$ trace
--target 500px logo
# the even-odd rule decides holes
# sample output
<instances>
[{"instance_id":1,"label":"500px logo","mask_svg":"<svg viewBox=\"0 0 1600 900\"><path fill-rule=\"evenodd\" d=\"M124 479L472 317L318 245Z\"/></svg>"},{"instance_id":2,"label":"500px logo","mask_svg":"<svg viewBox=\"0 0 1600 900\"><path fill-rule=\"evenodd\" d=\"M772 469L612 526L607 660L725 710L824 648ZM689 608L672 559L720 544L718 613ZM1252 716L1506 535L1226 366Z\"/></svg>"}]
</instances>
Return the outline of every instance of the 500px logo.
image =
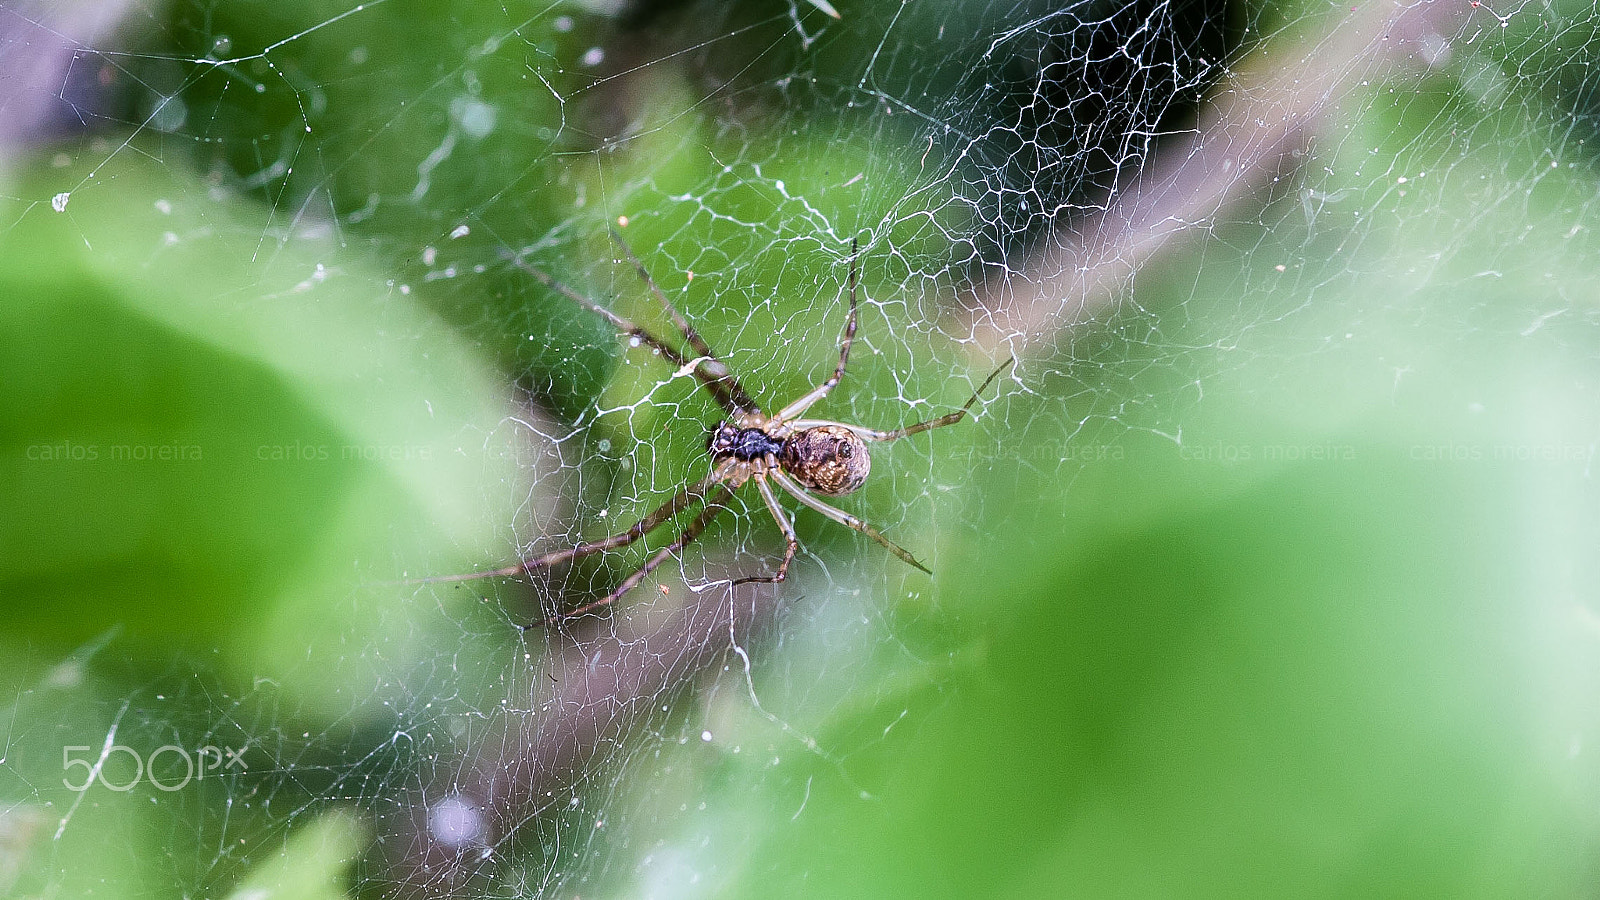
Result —
<instances>
[{"instance_id":1,"label":"500px logo","mask_svg":"<svg viewBox=\"0 0 1600 900\"><path fill-rule=\"evenodd\" d=\"M80 767L85 770L83 780L75 785L68 776L61 780L66 789L83 793L96 781L111 791L124 792L131 790L144 779L159 790L169 792L180 790L194 780L202 780L208 772L224 772L235 767L242 771L246 769L242 756L246 748L236 750L208 745L197 748L192 754L183 747L169 744L156 749L146 757L128 746L116 745L105 748L98 758L74 758L74 754L93 750L89 745L69 745L63 747L63 772ZM135 767L133 776L126 782L116 783L107 779L104 769L107 762L119 751L132 759ZM163 759L163 777L157 778L157 761ZM181 770L181 779L176 777Z\"/></svg>"}]
</instances>

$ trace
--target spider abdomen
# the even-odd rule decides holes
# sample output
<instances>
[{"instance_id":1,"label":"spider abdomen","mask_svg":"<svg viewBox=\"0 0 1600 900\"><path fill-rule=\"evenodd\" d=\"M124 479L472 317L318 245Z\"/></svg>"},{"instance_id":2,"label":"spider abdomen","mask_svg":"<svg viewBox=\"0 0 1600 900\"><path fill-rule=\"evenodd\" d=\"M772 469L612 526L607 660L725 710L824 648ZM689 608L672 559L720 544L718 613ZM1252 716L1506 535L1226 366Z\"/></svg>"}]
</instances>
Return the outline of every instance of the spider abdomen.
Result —
<instances>
[{"instance_id":1,"label":"spider abdomen","mask_svg":"<svg viewBox=\"0 0 1600 900\"><path fill-rule=\"evenodd\" d=\"M783 469L806 487L828 495L847 494L861 487L870 472L871 459L864 440L847 428L836 425L821 425L793 433L784 440L779 458Z\"/></svg>"}]
</instances>

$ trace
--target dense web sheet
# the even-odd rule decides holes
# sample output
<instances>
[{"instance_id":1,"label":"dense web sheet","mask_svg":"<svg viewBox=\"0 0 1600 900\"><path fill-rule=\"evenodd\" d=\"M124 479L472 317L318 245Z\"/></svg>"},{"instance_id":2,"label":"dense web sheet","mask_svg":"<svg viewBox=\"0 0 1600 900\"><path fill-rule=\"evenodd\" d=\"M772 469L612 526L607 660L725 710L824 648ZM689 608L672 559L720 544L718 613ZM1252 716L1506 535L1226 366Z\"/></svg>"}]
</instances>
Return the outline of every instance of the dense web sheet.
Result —
<instances>
[{"instance_id":1,"label":"dense web sheet","mask_svg":"<svg viewBox=\"0 0 1600 900\"><path fill-rule=\"evenodd\" d=\"M1513 439L1410 431L1410 454L1556 454L1548 481L1592 498L1594 274L1563 261L1593 250L1591 9L1432 2L1270 7L1179 2L892 2L818 3L515 4L440 11L422 3L5 3L0 8L0 74L11 85L0 136L13 168L3 236L15 254L69 253L86 299L127 290L100 339L144 335L153 360L203 360L112 388L107 408L182 408L143 432L111 414L102 430L22 430L18 458L127 464L82 490L132 493L95 518L153 522L148 535L85 560L22 543L8 560L16 590L44 609L78 589L50 580L67 569L101 580L110 607L32 644L0 704L0 889L57 897L113 881L127 895L222 896L270 885L418 896L652 896L751 891L765 871L795 874L772 850L814 801L872 804L892 779L862 760L957 704L940 686L988 663L972 627L1049 591L1005 580L1042 560L1092 560L1085 536L1133 532L1156 517L1159 483L1201 508L1271 480L1280 465L1369 454L1341 431L1374 392L1409 409L1496 404L1466 386L1404 399L1410 373L1488 340L1561 360L1583 385ZM518 625L600 597L682 527L684 516L633 549L529 575L440 584L429 577L487 570L620 531L706 472L705 435L721 414L691 374L542 284L534 269L681 345L680 335L607 231L615 228L659 287L770 412L829 376L844 326L851 240L860 241L861 326L848 374L815 415L889 429L954 410L1001 361L1017 357L962 423L875 448L869 486L841 502L930 566L926 577L858 535L789 503L803 547L784 584L732 586L731 579L772 572L784 545L758 495L745 489L705 535L605 612L523 632ZM1261 463L1242 484L1128 466L1130 453L1219 466ZM15 477L43 494L76 489L34 466ZM1099 492L1109 478L1132 480L1135 496ZM143 371L118 350L102 372ZM1580 543L1594 523L1580 515L1564 540ZM94 347L61 350L95 372Z\"/></svg>"}]
</instances>

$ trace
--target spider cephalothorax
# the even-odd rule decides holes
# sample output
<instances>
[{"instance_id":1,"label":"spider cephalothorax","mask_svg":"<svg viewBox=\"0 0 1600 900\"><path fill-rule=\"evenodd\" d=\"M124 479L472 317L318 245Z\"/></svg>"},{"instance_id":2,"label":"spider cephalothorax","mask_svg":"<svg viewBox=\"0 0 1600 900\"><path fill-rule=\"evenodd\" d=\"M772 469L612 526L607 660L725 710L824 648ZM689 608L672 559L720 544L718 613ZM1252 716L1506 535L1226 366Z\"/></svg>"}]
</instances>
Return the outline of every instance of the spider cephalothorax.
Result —
<instances>
[{"instance_id":1,"label":"spider cephalothorax","mask_svg":"<svg viewBox=\"0 0 1600 900\"><path fill-rule=\"evenodd\" d=\"M714 460L731 459L747 462L761 460L779 455L782 451L784 441L769 434L765 429L758 427L741 428L724 421L713 429L708 437L707 448Z\"/></svg>"},{"instance_id":2,"label":"spider cephalothorax","mask_svg":"<svg viewBox=\"0 0 1600 900\"><path fill-rule=\"evenodd\" d=\"M682 372L691 373L731 418L712 429L707 441L711 472L619 534L553 551L502 569L429 579L436 582L523 574L584 556L623 548L695 506L704 506L671 543L658 550L605 597L550 617L561 620L605 607L642 582L658 566L698 537L730 500L734 490L752 481L787 542L783 558L772 575L741 577L732 584L783 582L799 546L793 525L772 488L773 484L809 508L874 540L902 560L923 571L929 571L908 552L859 519L812 496L811 491L836 497L860 489L872 468L867 442L885 442L961 421L982 392L1013 359L996 368L958 411L899 429L882 430L827 420L801 418L809 408L824 398L843 379L857 326L857 256L853 240L849 281L849 313L833 376L774 414L768 416L671 303L615 230L612 236L672 320L693 354L685 353L644 328L594 302L540 270L517 261L522 268L546 286L600 316L640 344L647 345Z\"/></svg>"}]
</instances>

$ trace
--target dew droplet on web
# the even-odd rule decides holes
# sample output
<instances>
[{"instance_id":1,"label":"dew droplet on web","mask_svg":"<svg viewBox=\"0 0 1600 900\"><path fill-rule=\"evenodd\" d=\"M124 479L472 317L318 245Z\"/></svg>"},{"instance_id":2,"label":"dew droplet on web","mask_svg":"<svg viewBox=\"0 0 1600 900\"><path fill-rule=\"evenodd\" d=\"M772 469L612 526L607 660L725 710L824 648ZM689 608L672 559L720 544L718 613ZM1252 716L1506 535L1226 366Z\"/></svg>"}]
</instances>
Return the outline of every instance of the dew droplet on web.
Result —
<instances>
[{"instance_id":1,"label":"dew droplet on web","mask_svg":"<svg viewBox=\"0 0 1600 900\"><path fill-rule=\"evenodd\" d=\"M473 138L482 138L493 132L497 122L498 112L495 106L475 98L458 98L452 105L452 114L464 133Z\"/></svg>"},{"instance_id":2,"label":"dew droplet on web","mask_svg":"<svg viewBox=\"0 0 1600 900\"><path fill-rule=\"evenodd\" d=\"M471 844L480 841L485 831L483 817L480 811L458 798L452 797L440 801L428 811L428 829L435 839L448 846L459 846Z\"/></svg>"}]
</instances>

